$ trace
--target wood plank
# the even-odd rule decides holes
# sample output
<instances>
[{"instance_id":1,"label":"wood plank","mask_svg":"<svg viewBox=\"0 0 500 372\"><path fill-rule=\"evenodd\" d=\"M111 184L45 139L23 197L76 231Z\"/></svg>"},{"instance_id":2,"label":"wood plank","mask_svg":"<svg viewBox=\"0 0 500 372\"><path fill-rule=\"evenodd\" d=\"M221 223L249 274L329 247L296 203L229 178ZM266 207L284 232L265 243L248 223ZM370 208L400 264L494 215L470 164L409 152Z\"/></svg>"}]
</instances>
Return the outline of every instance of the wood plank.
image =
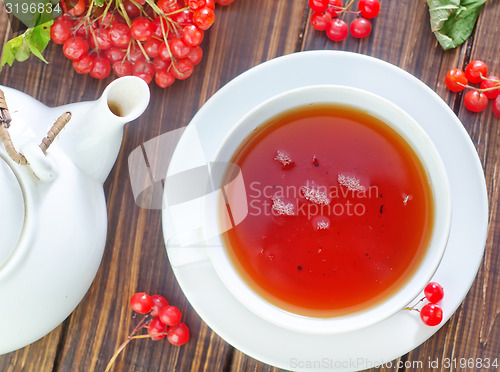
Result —
<instances>
[{"instance_id":1,"label":"wood plank","mask_svg":"<svg viewBox=\"0 0 500 372\"><path fill-rule=\"evenodd\" d=\"M305 4L290 5L286 0L271 2L262 0L253 2L238 1L226 8L218 7L216 23L206 35L203 45L205 55L201 64L197 66L193 76L166 89L151 86L151 102L143 117L126 126L123 147L115 167L105 185L109 217L109 230L104 257L95 281L86 296L67 322L67 328L56 363L56 371L80 370L91 371L102 371L118 346L126 337L134 321L128 307L129 298L136 290L163 294L184 313L192 335L192 341L183 347L175 347L164 341L136 340L129 345L115 363L113 371L141 371L150 370L211 371L218 370L227 363L226 356L232 348L208 328L189 305L177 284L166 258L162 234L160 212L141 209L135 205L128 176L127 161L131 151L146 141L175 128L185 126L197 110L217 89L242 72L270 58L295 51L301 23L287 24L286 17L302 20ZM2 83L24 91L47 104L53 106L75 101L96 99L112 78L99 81L74 73L70 61L64 58L60 46L51 45L45 54L50 63L46 66L35 60L17 64L0 75ZM24 352L11 353L9 358L16 358Z\"/></svg>"}]
</instances>

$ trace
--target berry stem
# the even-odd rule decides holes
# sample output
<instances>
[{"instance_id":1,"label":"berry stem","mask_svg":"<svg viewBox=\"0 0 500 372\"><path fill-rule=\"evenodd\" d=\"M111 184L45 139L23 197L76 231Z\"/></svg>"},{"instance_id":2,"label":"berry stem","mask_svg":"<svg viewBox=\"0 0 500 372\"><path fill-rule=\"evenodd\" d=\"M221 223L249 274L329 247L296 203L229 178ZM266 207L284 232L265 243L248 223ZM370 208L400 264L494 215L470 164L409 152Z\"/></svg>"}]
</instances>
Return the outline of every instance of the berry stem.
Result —
<instances>
[{"instance_id":1,"label":"berry stem","mask_svg":"<svg viewBox=\"0 0 500 372\"><path fill-rule=\"evenodd\" d=\"M109 372L112 365L115 361L124 348L134 339L149 338L162 335L163 334L155 335L135 335L139 330L147 326L146 322L149 318L149 316L145 315L135 327L129 335L128 335L126 340L121 344L112 357L108 363L107 368L106 366L105 372Z\"/></svg>"},{"instance_id":2,"label":"berry stem","mask_svg":"<svg viewBox=\"0 0 500 372\"><path fill-rule=\"evenodd\" d=\"M403 310L414 310L418 312L421 311L415 307L426 299L425 298L424 296L423 298L421 298L418 302L413 305L412 306L403 308Z\"/></svg>"},{"instance_id":3,"label":"berry stem","mask_svg":"<svg viewBox=\"0 0 500 372\"><path fill-rule=\"evenodd\" d=\"M116 0L117 3L119 7L119 12L124 19L128 27L130 28L131 24L130 18L129 18L125 8L123 2L119 0Z\"/></svg>"},{"instance_id":4,"label":"berry stem","mask_svg":"<svg viewBox=\"0 0 500 372\"><path fill-rule=\"evenodd\" d=\"M147 62L150 62L150 58L149 57L144 49L144 48L141 42L137 42L136 40L136 43L139 47L145 58Z\"/></svg>"},{"instance_id":5,"label":"berry stem","mask_svg":"<svg viewBox=\"0 0 500 372\"><path fill-rule=\"evenodd\" d=\"M93 9L94 4L94 0L91 0L89 4L87 12L85 16L86 19L90 19Z\"/></svg>"},{"instance_id":6,"label":"berry stem","mask_svg":"<svg viewBox=\"0 0 500 372\"><path fill-rule=\"evenodd\" d=\"M498 83L496 84L500 86L500 80L493 79L486 77L484 77L481 73L480 75L482 80L492 81Z\"/></svg>"},{"instance_id":7,"label":"berry stem","mask_svg":"<svg viewBox=\"0 0 500 372\"><path fill-rule=\"evenodd\" d=\"M108 363L107 368L106 366L105 372L109 372L113 364L121 352L127 345L128 343L132 341L133 338L129 336L120 346L112 357Z\"/></svg>"},{"instance_id":8,"label":"berry stem","mask_svg":"<svg viewBox=\"0 0 500 372\"><path fill-rule=\"evenodd\" d=\"M132 331L129 337L131 337L138 331L142 328L146 326L146 322L148 319L149 318L148 315L145 315Z\"/></svg>"},{"instance_id":9,"label":"berry stem","mask_svg":"<svg viewBox=\"0 0 500 372\"><path fill-rule=\"evenodd\" d=\"M457 84L465 88L476 90L479 92L491 91L495 90L500 89L500 81L492 79L488 79L483 77L484 80L498 82L495 86L487 88L477 88L467 84L463 84L459 82L457 82Z\"/></svg>"},{"instance_id":10,"label":"berry stem","mask_svg":"<svg viewBox=\"0 0 500 372\"><path fill-rule=\"evenodd\" d=\"M112 3L113 2L109 1L106 6L104 10L100 16L104 20L112 4ZM108 26L107 24L106 26Z\"/></svg>"},{"instance_id":11,"label":"berry stem","mask_svg":"<svg viewBox=\"0 0 500 372\"><path fill-rule=\"evenodd\" d=\"M342 17L342 19L345 15L345 13L349 12L349 10L352 6L355 1L356 0L351 0L346 7L345 6L341 12L343 14Z\"/></svg>"}]
</instances>

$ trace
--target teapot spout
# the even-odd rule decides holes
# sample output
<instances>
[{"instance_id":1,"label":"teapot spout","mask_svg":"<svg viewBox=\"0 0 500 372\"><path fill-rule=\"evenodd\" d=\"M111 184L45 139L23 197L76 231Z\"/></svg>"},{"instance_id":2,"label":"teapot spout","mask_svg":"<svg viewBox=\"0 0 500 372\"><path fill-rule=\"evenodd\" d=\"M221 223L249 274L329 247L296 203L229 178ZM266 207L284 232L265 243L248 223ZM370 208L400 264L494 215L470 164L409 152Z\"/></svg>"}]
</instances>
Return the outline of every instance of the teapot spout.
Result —
<instances>
[{"instance_id":1,"label":"teapot spout","mask_svg":"<svg viewBox=\"0 0 500 372\"><path fill-rule=\"evenodd\" d=\"M148 105L150 97L149 87L142 79L132 76L125 76L117 79L108 85L99 99L90 103L90 107L82 104L75 104L67 105L66 109L73 112L73 122L68 124L60 136L60 143L66 153L83 172L103 183L108 176L116 160L121 146L123 134L123 128L125 124L138 118L144 111Z\"/></svg>"},{"instance_id":2,"label":"teapot spout","mask_svg":"<svg viewBox=\"0 0 500 372\"><path fill-rule=\"evenodd\" d=\"M144 112L148 105L150 96L150 92L147 84L140 78L133 76L125 76L117 79L108 85L102 95L100 100L104 101L108 109L109 113L116 117L118 121L123 124L134 120Z\"/></svg>"}]
</instances>

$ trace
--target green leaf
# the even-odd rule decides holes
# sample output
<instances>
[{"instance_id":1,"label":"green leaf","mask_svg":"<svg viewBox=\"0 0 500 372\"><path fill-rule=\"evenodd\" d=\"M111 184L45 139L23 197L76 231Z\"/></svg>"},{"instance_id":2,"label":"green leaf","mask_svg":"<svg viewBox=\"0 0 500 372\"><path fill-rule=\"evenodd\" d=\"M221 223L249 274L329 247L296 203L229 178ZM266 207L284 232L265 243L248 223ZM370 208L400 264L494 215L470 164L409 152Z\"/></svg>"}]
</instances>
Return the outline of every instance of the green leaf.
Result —
<instances>
[{"instance_id":1,"label":"green leaf","mask_svg":"<svg viewBox=\"0 0 500 372\"><path fill-rule=\"evenodd\" d=\"M25 38L25 42L28 44L29 48L33 54L46 63L48 63L42 55L41 53L45 50L50 40L50 27L53 23L52 19L51 21L45 23L41 25L35 27L31 29L31 34Z\"/></svg>"},{"instance_id":2,"label":"green leaf","mask_svg":"<svg viewBox=\"0 0 500 372\"><path fill-rule=\"evenodd\" d=\"M429 7L431 29L442 47L446 50L454 48L460 45L469 38L473 30L483 6L486 0L426 0Z\"/></svg>"},{"instance_id":3,"label":"green leaf","mask_svg":"<svg viewBox=\"0 0 500 372\"><path fill-rule=\"evenodd\" d=\"M0 69L6 64L13 65L14 60L23 61L28 58L31 53L46 63L48 63L42 55L50 40L50 27L54 21L50 20L50 21L32 28L28 28L24 33L10 40L4 45L2 58L0 64Z\"/></svg>"},{"instance_id":4,"label":"green leaf","mask_svg":"<svg viewBox=\"0 0 500 372\"><path fill-rule=\"evenodd\" d=\"M8 41L3 47L2 54L2 58L0 64L0 68L4 66L7 62L11 67L12 65L15 60L15 51L18 47L19 42L22 43L22 35Z\"/></svg>"}]
</instances>

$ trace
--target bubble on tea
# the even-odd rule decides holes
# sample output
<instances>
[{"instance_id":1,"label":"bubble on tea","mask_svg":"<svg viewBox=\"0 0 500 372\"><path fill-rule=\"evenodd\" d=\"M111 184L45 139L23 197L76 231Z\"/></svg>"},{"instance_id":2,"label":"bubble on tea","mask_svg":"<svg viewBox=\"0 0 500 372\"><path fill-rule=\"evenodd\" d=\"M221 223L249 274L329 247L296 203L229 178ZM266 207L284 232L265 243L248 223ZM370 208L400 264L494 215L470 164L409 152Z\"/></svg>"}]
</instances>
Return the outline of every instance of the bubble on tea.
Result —
<instances>
[{"instance_id":1,"label":"bubble on tea","mask_svg":"<svg viewBox=\"0 0 500 372\"><path fill-rule=\"evenodd\" d=\"M292 203L286 203L282 200L275 196L271 197L272 203L272 210L275 215L289 215L287 216L295 215L294 207Z\"/></svg>"},{"instance_id":2,"label":"bubble on tea","mask_svg":"<svg viewBox=\"0 0 500 372\"><path fill-rule=\"evenodd\" d=\"M412 195L409 195L405 193L402 194L403 200L404 207L405 206L409 203L407 202L413 199Z\"/></svg>"},{"instance_id":3,"label":"bubble on tea","mask_svg":"<svg viewBox=\"0 0 500 372\"><path fill-rule=\"evenodd\" d=\"M278 150L277 150L275 155L274 160L281 164L281 168L287 170L293 168L295 165L295 163L290 155L286 151Z\"/></svg>"},{"instance_id":4,"label":"bubble on tea","mask_svg":"<svg viewBox=\"0 0 500 372\"><path fill-rule=\"evenodd\" d=\"M323 230L327 230L330 228L331 224L330 220L328 217L324 216L315 216L311 221L314 229L317 231Z\"/></svg>"},{"instance_id":5,"label":"bubble on tea","mask_svg":"<svg viewBox=\"0 0 500 372\"><path fill-rule=\"evenodd\" d=\"M337 178L338 183L342 186L346 187L348 190L353 191L358 191L362 192L366 190L366 188L360 184L360 179L355 177L356 176L350 176L343 174L339 174Z\"/></svg>"},{"instance_id":6,"label":"bubble on tea","mask_svg":"<svg viewBox=\"0 0 500 372\"><path fill-rule=\"evenodd\" d=\"M300 188L301 194L305 199L306 199L315 204L324 205L328 205L331 201L331 200L328 196L325 187L325 191L318 189L320 188L314 187L303 186Z\"/></svg>"}]
</instances>

